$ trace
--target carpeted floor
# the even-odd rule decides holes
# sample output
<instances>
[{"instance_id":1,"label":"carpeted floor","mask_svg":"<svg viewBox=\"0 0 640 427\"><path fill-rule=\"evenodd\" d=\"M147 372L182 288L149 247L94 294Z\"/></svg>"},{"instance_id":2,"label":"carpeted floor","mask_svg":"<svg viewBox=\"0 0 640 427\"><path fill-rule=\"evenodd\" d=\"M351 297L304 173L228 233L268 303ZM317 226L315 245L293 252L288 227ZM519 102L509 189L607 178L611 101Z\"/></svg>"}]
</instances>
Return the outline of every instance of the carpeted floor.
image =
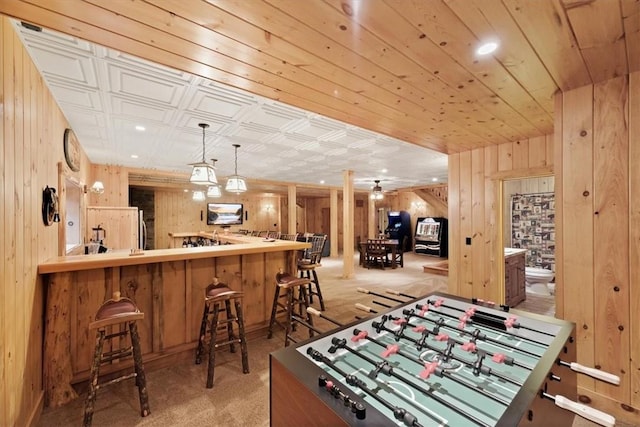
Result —
<instances>
[{"instance_id":1,"label":"carpeted floor","mask_svg":"<svg viewBox=\"0 0 640 427\"><path fill-rule=\"evenodd\" d=\"M93 421L95 426L269 426L269 353L283 347L283 338L281 332L272 339L261 338L248 341L251 374L243 375L239 351L233 355L226 351L221 351L216 355L215 383L212 389L205 389L206 363L195 365L190 361L147 373L147 377L151 414L144 418L140 418L137 391L131 379L99 391ZM325 314L341 322L353 321L355 316L367 317L366 313L355 308L354 303L359 302L379 311L385 309L372 302L376 300L384 303L388 301L358 292L359 287L383 294L387 288L418 296L435 291L446 292L447 276L423 273L423 265L434 259L407 252L405 256L405 267L394 270L369 270L356 265L356 277L348 280L342 279L342 259L323 259L319 274L327 308ZM60 408L44 410L39 423L39 427L82 425L84 394L80 398ZM536 299L535 310L546 310L545 314L553 314L553 299L543 300ZM325 320L316 319L316 327L323 330L333 329L333 325ZM590 427L596 425L577 417L574 427Z\"/></svg>"}]
</instances>

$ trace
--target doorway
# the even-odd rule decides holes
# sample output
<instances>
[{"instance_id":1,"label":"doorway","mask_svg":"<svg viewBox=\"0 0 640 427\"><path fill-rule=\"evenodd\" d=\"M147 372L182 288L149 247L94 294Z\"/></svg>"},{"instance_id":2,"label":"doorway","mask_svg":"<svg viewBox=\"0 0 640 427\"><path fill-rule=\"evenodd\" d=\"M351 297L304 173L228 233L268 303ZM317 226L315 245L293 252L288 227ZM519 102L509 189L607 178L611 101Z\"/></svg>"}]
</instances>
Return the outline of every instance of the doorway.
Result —
<instances>
[{"instance_id":1,"label":"doorway","mask_svg":"<svg viewBox=\"0 0 640 427\"><path fill-rule=\"evenodd\" d=\"M518 303L515 307L522 310L550 316L555 316L555 278L553 273L555 269L555 197L553 176L541 176L502 180L502 199L501 226L502 242L505 271L505 286L509 287L517 274L522 277L521 265L524 266L525 274L524 300ZM518 271L512 268L518 263ZM515 259L520 255L524 259ZM545 277L549 279L547 284Z\"/></svg>"}]
</instances>

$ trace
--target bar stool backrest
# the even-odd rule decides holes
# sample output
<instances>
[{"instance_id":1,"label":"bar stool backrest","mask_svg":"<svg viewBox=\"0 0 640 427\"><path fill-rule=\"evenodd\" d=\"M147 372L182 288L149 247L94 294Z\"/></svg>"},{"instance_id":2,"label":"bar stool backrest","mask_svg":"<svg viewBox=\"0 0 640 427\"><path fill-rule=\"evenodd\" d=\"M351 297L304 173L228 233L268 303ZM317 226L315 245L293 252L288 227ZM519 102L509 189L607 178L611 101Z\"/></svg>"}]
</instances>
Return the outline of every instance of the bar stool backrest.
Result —
<instances>
[{"instance_id":1,"label":"bar stool backrest","mask_svg":"<svg viewBox=\"0 0 640 427\"><path fill-rule=\"evenodd\" d=\"M298 234L296 233L294 234L281 234L279 238L282 240L295 241L297 240Z\"/></svg>"},{"instance_id":2,"label":"bar stool backrest","mask_svg":"<svg viewBox=\"0 0 640 427\"><path fill-rule=\"evenodd\" d=\"M305 263L314 264L319 264L321 260L324 247L327 237L326 235L314 235L307 238L307 242L311 243L311 247L306 250L302 259L301 258L301 262Z\"/></svg>"}]
</instances>

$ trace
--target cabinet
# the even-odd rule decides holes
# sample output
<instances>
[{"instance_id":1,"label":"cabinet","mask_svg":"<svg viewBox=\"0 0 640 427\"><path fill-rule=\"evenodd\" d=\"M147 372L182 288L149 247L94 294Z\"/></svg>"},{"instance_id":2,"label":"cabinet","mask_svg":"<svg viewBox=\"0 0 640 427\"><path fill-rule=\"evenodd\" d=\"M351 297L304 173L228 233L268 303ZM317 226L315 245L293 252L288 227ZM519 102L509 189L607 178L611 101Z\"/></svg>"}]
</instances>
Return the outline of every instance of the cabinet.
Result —
<instances>
[{"instance_id":1,"label":"cabinet","mask_svg":"<svg viewBox=\"0 0 640 427\"><path fill-rule=\"evenodd\" d=\"M505 304L513 307L526 299L525 266L525 258L526 250L523 250L516 253L505 255Z\"/></svg>"}]
</instances>

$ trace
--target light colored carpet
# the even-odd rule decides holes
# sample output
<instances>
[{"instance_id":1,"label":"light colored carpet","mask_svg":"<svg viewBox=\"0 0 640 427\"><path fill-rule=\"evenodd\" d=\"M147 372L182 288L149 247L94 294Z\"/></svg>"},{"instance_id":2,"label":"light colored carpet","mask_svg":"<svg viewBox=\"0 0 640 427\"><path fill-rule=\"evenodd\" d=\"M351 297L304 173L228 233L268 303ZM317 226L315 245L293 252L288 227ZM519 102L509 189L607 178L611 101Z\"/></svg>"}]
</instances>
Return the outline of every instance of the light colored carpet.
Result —
<instances>
[{"instance_id":1,"label":"light colored carpet","mask_svg":"<svg viewBox=\"0 0 640 427\"><path fill-rule=\"evenodd\" d=\"M223 350L217 355L214 388L205 389L206 363L195 366L191 360L164 369L147 372L147 377L151 414L144 418L140 418L137 391L131 379L99 391L93 421L95 426L269 426L269 353L284 346L281 332L272 339L260 338L248 342L251 373L243 376L239 352L232 354ZM354 303L359 302L381 311L385 309L372 302L390 303L386 299L356 292L359 287L382 293L388 288L416 296L424 295L436 291L446 292L447 277L423 273L423 265L434 259L411 253L405 253L405 268L381 270L360 268L355 259L356 277L352 279L342 279L342 259L323 259L319 275L327 309L325 314L341 322L350 322L356 316L367 317L366 313L355 308ZM60 408L45 410L39 422L39 427L82 425L84 394L80 398ZM322 330L333 329L333 325L325 320L317 318L316 327ZM573 427L590 427L596 425L577 417ZM544 310L553 312L553 308L545 304L535 304Z\"/></svg>"}]
</instances>

